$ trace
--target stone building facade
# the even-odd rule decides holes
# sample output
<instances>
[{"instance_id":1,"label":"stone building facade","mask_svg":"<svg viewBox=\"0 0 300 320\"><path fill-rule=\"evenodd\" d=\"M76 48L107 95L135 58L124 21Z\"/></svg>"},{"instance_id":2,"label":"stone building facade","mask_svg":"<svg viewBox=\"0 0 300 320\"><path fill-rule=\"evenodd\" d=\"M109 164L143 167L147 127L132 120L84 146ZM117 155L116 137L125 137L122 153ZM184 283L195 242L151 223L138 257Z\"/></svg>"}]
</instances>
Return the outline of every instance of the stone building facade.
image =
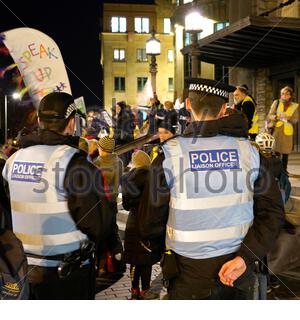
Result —
<instances>
[{"instance_id":1,"label":"stone building facade","mask_svg":"<svg viewBox=\"0 0 300 320\"><path fill-rule=\"evenodd\" d=\"M256 99L259 117L260 131L264 130L265 119L273 100L278 98L280 88L286 85L290 85L295 91L295 99L300 101L300 61L285 61L283 56L283 63L279 66L273 66L269 68L254 68L250 65L246 68L241 68L237 65L228 69L228 82L233 85L238 85L247 84L251 93ZM177 28L181 27L182 34L184 34L184 16L191 10L197 10L204 16L214 20L217 23L227 22L232 24L248 16L258 16L265 12L274 8L284 1L280 0L196 0L192 1L178 0L174 0L176 7L172 23L177 24ZM175 75L176 91L181 92L184 76L186 75L185 66L182 62L185 58L179 54L175 43L176 58ZM295 1L294 3L270 14L269 16L279 17L300 18L300 1ZM296 125L295 144L295 150L300 152L300 125ZM288 43L277 44L287 46ZM200 76L206 78L201 71ZM199 58L201 61L201 52Z\"/></svg>"},{"instance_id":2,"label":"stone building facade","mask_svg":"<svg viewBox=\"0 0 300 320\"><path fill-rule=\"evenodd\" d=\"M161 101L169 100L174 101L174 36L171 29L167 30L166 19L171 19L173 11L173 5L171 0L157 0L155 5L143 4L117 4L107 3L103 4L103 30L100 35L101 47L101 64L103 69L104 99L105 108L110 109L113 97L116 101L123 100L132 105L139 104L139 98L148 76L150 79L149 67L150 59L145 55L146 42L151 36L152 27L156 32L156 37L161 41L161 53L157 58L157 90L158 96ZM137 25L137 18L139 21Z\"/></svg>"}]
</instances>

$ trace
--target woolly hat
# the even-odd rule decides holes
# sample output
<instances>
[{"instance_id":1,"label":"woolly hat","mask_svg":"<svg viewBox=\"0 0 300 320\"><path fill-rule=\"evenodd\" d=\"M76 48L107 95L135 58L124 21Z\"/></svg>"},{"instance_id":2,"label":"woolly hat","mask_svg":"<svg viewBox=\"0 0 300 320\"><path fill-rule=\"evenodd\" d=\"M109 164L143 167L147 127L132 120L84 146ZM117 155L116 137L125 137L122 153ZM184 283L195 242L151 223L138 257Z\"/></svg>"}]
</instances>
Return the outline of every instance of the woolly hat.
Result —
<instances>
[{"instance_id":1,"label":"woolly hat","mask_svg":"<svg viewBox=\"0 0 300 320\"><path fill-rule=\"evenodd\" d=\"M132 167L135 168L145 168L150 167L151 163L151 160L148 154L143 151L139 150L135 152L134 152L132 156Z\"/></svg>"},{"instance_id":2,"label":"woolly hat","mask_svg":"<svg viewBox=\"0 0 300 320\"><path fill-rule=\"evenodd\" d=\"M99 140L98 144L101 150L102 150L109 153L113 153L113 152L115 148L115 141L114 139L109 137L110 136L105 136Z\"/></svg>"}]
</instances>

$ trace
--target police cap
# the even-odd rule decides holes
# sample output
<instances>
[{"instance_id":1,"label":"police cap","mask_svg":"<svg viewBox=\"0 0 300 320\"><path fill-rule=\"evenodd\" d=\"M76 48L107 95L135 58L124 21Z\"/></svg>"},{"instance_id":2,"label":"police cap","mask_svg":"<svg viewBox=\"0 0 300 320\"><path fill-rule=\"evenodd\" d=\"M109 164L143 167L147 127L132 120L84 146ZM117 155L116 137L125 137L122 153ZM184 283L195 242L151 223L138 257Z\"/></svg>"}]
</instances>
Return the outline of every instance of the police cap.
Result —
<instances>
[{"instance_id":1,"label":"police cap","mask_svg":"<svg viewBox=\"0 0 300 320\"><path fill-rule=\"evenodd\" d=\"M59 120L67 119L72 116L77 112L77 107L74 101L74 99L70 94L63 92L52 92L44 97L40 102L38 110L38 116L40 119L45 121L50 120L61 119Z\"/></svg>"},{"instance_id":2,"label":"police cap","mask_svg":"<svg viewBox=\"0 0 300 320\"><path fill-rule=\"evenodd\" d=\"M219 81L197 78L190 78L186 80L186 82L187 88L189 92L196 92L201 93L205 95L213 95L217 97L220 97L227 101L229 97L229 93L233 92L235 91L235 87L226 84Z\"/></svg>"}]
</instances>

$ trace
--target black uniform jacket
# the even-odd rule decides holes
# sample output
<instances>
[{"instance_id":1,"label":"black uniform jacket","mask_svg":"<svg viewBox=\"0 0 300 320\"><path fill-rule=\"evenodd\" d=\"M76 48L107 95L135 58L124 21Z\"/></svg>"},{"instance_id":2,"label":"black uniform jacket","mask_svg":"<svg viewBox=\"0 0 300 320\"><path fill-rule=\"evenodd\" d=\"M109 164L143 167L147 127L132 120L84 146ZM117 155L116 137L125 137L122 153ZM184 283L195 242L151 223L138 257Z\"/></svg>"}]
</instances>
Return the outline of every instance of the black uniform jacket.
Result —
<instances>
[{"instance_id":1,"label":"black uniform jacket","mask_svg":"<svg viewBox=\"0 0 300 320\"><path fill-rule=\"evenodd\" d=\"M273 246L282 226L284 218L284 210L280 192L277 184L273 176L268 167L268 161L261 155L261 164L259 170L259 176L254 185L254 219L253 224L245 237L239 250L236 254L244 259L247 265L252 264L258 259L262 259ZM165 233L165 229L168 217L169 208L170 192L167 185L162 164L165 158L162 151L152 164L142 197L139 215L141 216L139 227L141 236L147 240ZM232 115L216 120L204 122L192 122L183 135L187 137L199 136L206 137L213 137L219 134L224 135L238 137L248 137L248 132L247 123L244 116L240 114L232 114Z\"/></svg>"},{"instance_id":2,"label":"black uniform jacket","mask_svg":"<svg viewBox=\"0 0 300 320\"><path fill-rule=\"evenodd\" d=\"M78 229L88 236L88 238L98 244L105 240L111 235L111 231L113 224L113 219L114 215L111 198L100 170L91 163L87 161L87 154L82 151L78 151L72 158L66 170L64 185L67 196L68 206L72 217L75 222ZM36 145L68 145L78 149L78 138L70 136L64 136L54 132L45 130L40 130L38 134L28 134L20 137L20 146L24 148Z\"/></svg>"}]
</instances>

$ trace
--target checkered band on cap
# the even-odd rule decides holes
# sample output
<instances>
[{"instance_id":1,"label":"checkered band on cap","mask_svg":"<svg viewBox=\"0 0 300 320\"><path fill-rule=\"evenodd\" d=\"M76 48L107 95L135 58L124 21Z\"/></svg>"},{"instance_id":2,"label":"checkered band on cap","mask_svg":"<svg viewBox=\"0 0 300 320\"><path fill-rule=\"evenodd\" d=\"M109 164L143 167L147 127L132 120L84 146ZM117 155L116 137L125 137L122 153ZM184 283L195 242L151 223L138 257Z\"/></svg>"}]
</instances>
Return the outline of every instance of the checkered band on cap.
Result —
<instances>
[{"instance_id":1,"label":"checkered band on cap","mask_svg":"<svg viewBox=\"0 0 300 320\"><path fill-rule=\"evenodd\" d=\"M228 99L229 95L229 92L223 89L221 89L208 85L203 84L199 84L191 83L189 86L189 91L196 91L209 93L214 95L219 96L223 98Z\"/></svg>"},{"instance_id":2,"label":"checkered band on cap","mask_svg":"<svg viewBox=\"0 0 300 320\"><path fill-rule=\"evenodd\" d=\"M73 111L77 110L77 107L75 103L71 103L73 104L70 104L66 111L65 118L66 119L71 115Z\"/></svg>"}]
</instances>

